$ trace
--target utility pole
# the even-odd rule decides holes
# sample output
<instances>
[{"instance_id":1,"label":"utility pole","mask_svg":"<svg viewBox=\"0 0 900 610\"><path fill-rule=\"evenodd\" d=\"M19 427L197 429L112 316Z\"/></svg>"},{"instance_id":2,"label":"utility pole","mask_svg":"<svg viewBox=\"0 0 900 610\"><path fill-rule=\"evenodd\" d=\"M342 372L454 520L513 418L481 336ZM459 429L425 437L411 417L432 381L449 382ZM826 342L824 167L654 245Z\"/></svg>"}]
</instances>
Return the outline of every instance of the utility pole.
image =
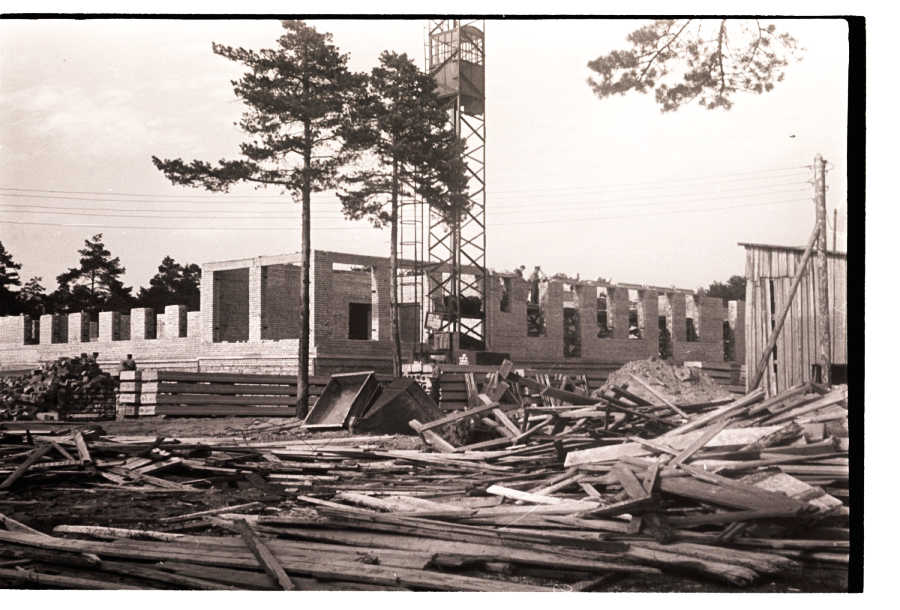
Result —
<instances>
[{"instance_id":1,"label":"utility pole","mask_svg":"<svg viewBox=\"0 0 900 610\"><path fill-rule=\"evenodd\" d=\"M830 314L828 303L827 254L826 256L827 240L825 186L825 161L820 154L816 154L814 161L816 220L819 227L819 233L816 243L817 254L815 267L817 283L817 332L819 341L817 347L817 358L821 371L821 382L830 387L831 348L830 325Z\"/></svg>"},{"instance_id":2,"label":"utility pole","mask_svg":"<svg viewBox=\"0 0 900 610\"><path fill-rule=\"evenodd\" d=\"M837 220L838 212L836 207L833 211L833 223L832 230L833 228L832 251L836 251Z\"/></svg>"}]
</instances>

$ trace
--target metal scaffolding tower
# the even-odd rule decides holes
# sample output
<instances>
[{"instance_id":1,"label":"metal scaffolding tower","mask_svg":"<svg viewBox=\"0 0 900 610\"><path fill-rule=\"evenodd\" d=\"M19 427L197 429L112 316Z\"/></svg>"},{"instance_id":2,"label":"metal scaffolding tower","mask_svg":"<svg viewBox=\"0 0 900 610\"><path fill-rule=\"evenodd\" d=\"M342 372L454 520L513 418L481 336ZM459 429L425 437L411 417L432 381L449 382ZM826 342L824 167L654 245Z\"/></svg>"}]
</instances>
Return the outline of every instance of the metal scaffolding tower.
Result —
<instances>
[{"instance_id":1,"label":"metal scaffolding tower","mask_svg":"<svg viewBox=\"0 0 900 610\"><path fill-rule=\"evenodd\" d=\"M436 80L438 94L448 106L455 133L465 141L464 158L469 179L469 208L457 218L446 218L431 209L413 193L402 196L399 208L399 287L401 307L401 334L405 341L414 340L418 346L428 342L432 351L448 353L453 358L459 348L485 350L486 325L484 304L486 287L485 180L485 121L484 20L430 20L427 26L425 40L425 67ZM415 349L413 359L421 356Z\"/></svg>"},{"instance_id":2,"label":"metal scaffolding tower","mask_svg":"<svg viewBox=\"0 0 900 610\"><path fill-rule=\"evenodd\" d=\"M425 340L423 324L424 318L423 306L425 302L424 262L426 253L425 242L425 205L422 199L417 197L413 188L406 188L399 201L398 270L398 287L400 306L400 316L401 336L404 341L413 341L414 345L412 359L420 359L419 347Z\"/></svg>"},{"instance_id":3,"label":"metal scaffolding tower","mask_svg":"<svg viewBox=\"0 0 900 610\"><path fill-rule=\"evenodd\" d=\"M485 305L486 285L486 242L485 219L486 187L485 70L484 20L452 20L430 20L426 36L426 63L428 71L436 80L439 94L448 104L455 132L465 143L464 158L469 179L469 208L454 219L447 219L431 210L428 215L427 303L428 327L437 335L446 334L449 338L449 351L453 356L458 349L485 349L486 327Z\"/></svg>"}]
</instances>

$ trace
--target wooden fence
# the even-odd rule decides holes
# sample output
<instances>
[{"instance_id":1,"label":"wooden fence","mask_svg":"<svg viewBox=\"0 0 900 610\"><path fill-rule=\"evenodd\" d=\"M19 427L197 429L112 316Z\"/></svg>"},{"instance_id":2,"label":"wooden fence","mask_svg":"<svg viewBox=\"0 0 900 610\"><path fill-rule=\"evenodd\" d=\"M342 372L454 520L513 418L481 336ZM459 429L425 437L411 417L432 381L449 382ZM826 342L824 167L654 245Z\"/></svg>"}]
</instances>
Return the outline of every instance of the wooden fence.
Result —
<instances>
[{"instance_id":1,"label":"wooden fence","mask_svg":"<svg viewBox=\"0 0 900 610\"><path fill-rule=\"evenodd\" d=\"M234 416L289 417L295 415L296 391L296 375L275 375L208 373L145 370L130 374L123 372L120 379L119 398L119 413L126 416L172 415L187 416ZM328 376L311 376L310 381L310 407L314 404L329 380Z\"/></svg>"}]
</instances>

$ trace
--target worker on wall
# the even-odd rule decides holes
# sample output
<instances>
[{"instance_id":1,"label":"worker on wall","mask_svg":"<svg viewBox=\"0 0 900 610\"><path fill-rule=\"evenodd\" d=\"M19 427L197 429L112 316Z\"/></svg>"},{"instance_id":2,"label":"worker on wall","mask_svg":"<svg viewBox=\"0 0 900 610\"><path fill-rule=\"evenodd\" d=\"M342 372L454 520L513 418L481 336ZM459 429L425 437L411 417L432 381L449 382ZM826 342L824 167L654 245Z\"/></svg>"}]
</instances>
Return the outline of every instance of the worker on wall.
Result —
<instances>
[{"instance_id":1,"label":"worker on wall","mask_svg":"<svg viewBox=\"0 0 900 610\"><path fill-rule=\"evenodd\" d=\"M136 371L136 363L131 354L127 354L126 358L120 362L120 371Z\"/></svg>"}]
</instances>

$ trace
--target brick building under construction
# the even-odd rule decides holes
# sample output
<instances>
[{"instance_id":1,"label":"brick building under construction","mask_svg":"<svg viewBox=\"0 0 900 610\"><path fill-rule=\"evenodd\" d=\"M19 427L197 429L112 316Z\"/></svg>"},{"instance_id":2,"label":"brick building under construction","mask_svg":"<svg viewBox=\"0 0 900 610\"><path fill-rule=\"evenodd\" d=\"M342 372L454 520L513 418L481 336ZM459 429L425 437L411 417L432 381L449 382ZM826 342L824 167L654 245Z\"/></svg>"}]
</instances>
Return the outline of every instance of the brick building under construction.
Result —
<instances>
[{"instance_id":1,"label":"brick building under construction","mask_svg":"<svg viewBox=\"0 0 900 610\"><path fill-rule=\"evenodd\" d=\"M112 368L130 352L144 368L285 373L296 372L299 330L298 311L300 274L299 253L206 263L202 267L200 311L186 311L183 306L168 306L162 315L144 308L123 312L101 312L93 319L89 313L48 314L35 321L21 315L0 318L0 369L25 369L58 357L97 351L102 365ZM744 361L744 303L700 296L690 290L619 283L549 279L535 285L516 273L487 273L484 302L469 314L484 319L485 350L465 355L474 364L505 356L517 363L537 367L588 371L660 354L660 333L674 361ZM315 250L311 268L311 367L314 375L355 370L391 371L389 282L390 270L387 258ZM440 358L446 343L440 332L430 332L419 303L401 303L400 319L405 363L429 353Z\"/></svg>"}]
</instances>

